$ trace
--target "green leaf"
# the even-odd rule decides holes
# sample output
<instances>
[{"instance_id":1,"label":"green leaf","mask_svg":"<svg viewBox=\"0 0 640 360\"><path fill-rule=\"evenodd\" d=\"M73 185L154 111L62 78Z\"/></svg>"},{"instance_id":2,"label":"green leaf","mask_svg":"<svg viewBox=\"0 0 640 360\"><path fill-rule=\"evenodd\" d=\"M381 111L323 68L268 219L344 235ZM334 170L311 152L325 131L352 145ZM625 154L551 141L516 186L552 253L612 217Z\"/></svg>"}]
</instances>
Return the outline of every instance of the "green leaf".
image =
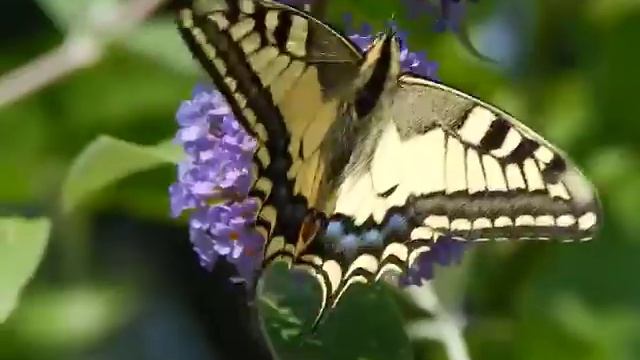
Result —
<instances>
[{"instance_id":1,"label":"green leaf","mask_svg":"<svg viewBox=\"0 0 640 360\"><path fill-rule=\"evenodd\" d=\"M189 75L197 74L196 62L192 58L180 37L173 19L165 18L148 21L134 31L124 39L124 44L129 50L148 57L164 65Z\"/></svg>"},{"instance_id":2,"label":"green leaf","mask_svg":"<svg viewBox=\"0 0 640 360\"><path fill-rule=\"evenodd\" d=\"M15 307L22 289L33 275L43 255L49 235L51 225L49 220L45 218L30 219L18 218L0 218L0 323L4 322Z\"/></svg>"},{"instance_id":3,"label":"green leaf","mask_svg":"<svg viewBox=\"0 0 640 360\"><path fill-rule=\"evenodd\" d=\"M12 319L11 326L18 338L26 339L37 348L44 349L58 350L91 346L111 334L130 320L137 307L136 289L131 287L113 284L106 285L93 281L91 285L84 285L41 287L30 293L29 298L24 300Z\"/></svg>"},{"instance_id":4,"label":"green leaf","mask_svg":"<svg viewBox=\"0 0 640 360\"><path fill-rule=\"evenodd\" d=\"M75 159L64 182L62 189L62 204L64 212L70 212L91 194L130 175L157 167L162 165L178 163L182 157L182 150L170 141L166 141L154 146L147 146L132 143L102 135L86 147Z\"/></svg>"},{"instance_id":5,"label":"green leaf","mask_svg":"<svg viewBox=\"0 0 640 360\"><path fill-rule=\"evenodd\" d=\"M276 264L267 269L259 288L258 307L263 323L263 333L267 336L272 349L279 359L332 359L336 360L359 359L379 360L390 359L404 360L413 359L412 347L404 330L399 310L387 290L380 286L371 286L355 285L345 292L339 304L328 313L314 332L311 328L320 304L320 291L316 281L307 274L289 270L281 264Z\"/></svg>"}]
</instances>

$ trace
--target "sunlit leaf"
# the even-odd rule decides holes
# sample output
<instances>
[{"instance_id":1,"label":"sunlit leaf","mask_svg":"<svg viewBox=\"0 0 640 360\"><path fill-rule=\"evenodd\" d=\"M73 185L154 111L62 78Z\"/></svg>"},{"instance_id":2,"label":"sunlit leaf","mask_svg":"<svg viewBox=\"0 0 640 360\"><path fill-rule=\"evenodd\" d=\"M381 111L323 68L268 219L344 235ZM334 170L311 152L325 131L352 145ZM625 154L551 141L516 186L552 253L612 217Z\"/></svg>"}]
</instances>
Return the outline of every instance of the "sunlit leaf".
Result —
<instances>
[{"instance_id":1,"label":"sunlit leaf","mask_svg":"<svg viewBox=\"0 0 640 360\"><path fill-rule=\"evenodd\" d=\"M182 158L182 150L170 141L166 141L154 146L139 145L103 135L99 137L85 148L75 159L69 171L62 188L62 204L65 212L71 211L91 194L130 175L151 169L161 165L176 164Z\"/></svg>"},{"instance_id":2,"label":"sunlit leaf","mask_svg":"<svg viewBox=\"0 0 640 360\"><path fill-rule=\"evenodd\" d=\"M0 323L4 322L16 305L22 289L33 275L39 264L45 250L51 226L50 221L45 218L32 219L16 218L0 218Z\"/></svg>"}]
</instances>

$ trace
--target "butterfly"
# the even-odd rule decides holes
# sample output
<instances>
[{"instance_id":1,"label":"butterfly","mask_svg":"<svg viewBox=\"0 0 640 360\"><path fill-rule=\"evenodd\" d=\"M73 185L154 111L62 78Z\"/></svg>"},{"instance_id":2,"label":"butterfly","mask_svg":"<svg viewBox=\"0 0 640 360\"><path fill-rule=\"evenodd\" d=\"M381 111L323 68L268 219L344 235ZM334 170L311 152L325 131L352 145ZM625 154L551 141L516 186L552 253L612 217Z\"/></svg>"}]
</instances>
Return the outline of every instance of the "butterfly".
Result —
<instances>
[{"instance_id":1,"label":"butterfly","mask_svg":"<svg viewBox=\"0 0 640 360\"><path fill-rule=\"evenodd\" d=\"M298 9L271 0L196 0L178 10L178 27L187 46L228 101L236 117L259 142L254 157L256 178L250 195L260 200L260 208L255 227L265 240L263 267L279 260L309 272L317 279L323 294L317 321L327 309L333 308L347 289L355 283L372 283L388 272L404 273L443 236L468 241L495 239L526 239L584 241L591 239L600 225L601 211L595 189L563 152L505 112L460 91L401 70L399 38L392 30L379 34L366 51L362 51L347 38L323 22ZM357 244L355 251L345 251L339 245L348 238Z\"/></svg>"}]
</instances>

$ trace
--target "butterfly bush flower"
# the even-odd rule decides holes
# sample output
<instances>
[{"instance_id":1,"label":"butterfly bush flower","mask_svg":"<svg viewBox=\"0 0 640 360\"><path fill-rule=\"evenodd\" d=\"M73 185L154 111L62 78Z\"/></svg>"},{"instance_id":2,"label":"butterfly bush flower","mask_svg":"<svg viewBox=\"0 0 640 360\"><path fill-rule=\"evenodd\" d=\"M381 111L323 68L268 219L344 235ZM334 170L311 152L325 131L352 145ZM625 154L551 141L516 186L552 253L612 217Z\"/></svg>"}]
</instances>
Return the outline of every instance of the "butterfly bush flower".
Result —
<instances>
[{"instance_id":1,"label":"butterfly bush flower","mask_svg":"<svg viewBox=\"0 0 640 360\"><path fill-rule=\"evenodd\" d=\"M260 236L251 228L256 216L257 206L255 200L247 197L253 177L251 171L253 154L256 147L256 142L237 121L223 97L219 92L198 86L194 91L192 99L183 102L177 112L176 118L179 126L175 141L183 146L187 157L178 166L178 180L169 187L172 214L175 218L185 212L189 212L190 238L203 266L210 270L220 256L236 266L240 276L250 282L254 271L259 263L259 257L254 255L260 253L263 245Z\"/></svg>"},{"instance_id":2,"label":"butterfly bush flower","mask_svg":"<svg viewBox=\"0 0 640 360\"><path fill-rule=\"evenodd\" d=\"M174 140L184 148L186 157L177 167L177 181L169 187L172 216L177 217L186 213L189 219L190 239L202 266L210 270L220 257L234 265L241 280L251 284L260 263L265 240L253 229L258 210L256 201L248 196L254 176L251 171L254 151L257 143L238 122L222 95L216 90L198 86L194 91L191 99L183 102L176 113L179 129ZM418 284L433 277L433 264L447 265L460 259L463 245L459 242L444 238L435 243L430 252L422 254L407 275L400 282L404 284ZM403 69L430 78L435 78L437 64L428 60L423 52L410 52L406 46L406 33L397 32L402 40L401 59ZM371 28L364 24L357 32L349 28L350 39L364 51L369 47L373 39ZM344 242L355 241L353 237L345 237Z\"/></svg>"}]
</instances>

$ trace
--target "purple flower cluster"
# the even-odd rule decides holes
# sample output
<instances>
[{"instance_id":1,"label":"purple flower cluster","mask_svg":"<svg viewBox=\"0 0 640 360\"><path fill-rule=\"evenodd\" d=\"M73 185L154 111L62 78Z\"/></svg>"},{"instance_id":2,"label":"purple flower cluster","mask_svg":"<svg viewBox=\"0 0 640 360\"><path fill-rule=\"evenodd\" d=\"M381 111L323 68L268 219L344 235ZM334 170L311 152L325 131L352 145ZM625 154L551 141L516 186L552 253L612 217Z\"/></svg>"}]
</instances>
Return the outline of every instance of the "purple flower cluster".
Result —
<instances>
[{"instance_id":1,"label":"purple flower cluster","mask_svg":"<svg viewBox=\"0 0 640 360\"><path fill-rule=\"evenodd\" d=\"M237 120L222 95L216 90L197 86L191 100L183 101L176 116L179 127L175 141L184 147L187 158L178 165L177 181L170 186L171 212L175 218L186 212L189 216L190 238L202 265L209 270L213 267L218 258L223 257L236 267L239 277L248 283L253 283L255 271L260 264L264 241L253 229L258 209L256 201L248 196L254 177L252 173L254 152L256 147L256 140L250 136ZM459 259L462 253L462 243L449 239L438 241L429 252L422 255L414 267L401 282L405 284L418 284L433 277L433 264L447 265ZM402 69L434 79L438 64L427 60L425 54L410 52L406 46L406 34L399 32L402 41ZM373 39L371 28L365 25L357 32L350 30L350 39L364 51L370 45Z\"/></svg>"},{"instance_id":2,"label":"purple flower cluster","mask_svg":"<svg viewBox=\"0 0 640 360\"><path fill-rule=\"evenodd\" d=\"M176 136L176 142L182 145L187 158L178 165L178 180L170 186L171 212L174 217L180 216L184 211L189 211L190 238L203 266L211 269L218 257L222 256L235 265L242 278L251 281L253 272L259 263L259 257L253 255L261 253L262 243L260 236L252 229L257 210L256 200L247 197L253 179L252 168L252 160L256 145L256 140L249 136L233 115L222 95L218 91L197 87L191 100L182 102L176 116L180 128Z\"/></svg>"}]
</instances>

